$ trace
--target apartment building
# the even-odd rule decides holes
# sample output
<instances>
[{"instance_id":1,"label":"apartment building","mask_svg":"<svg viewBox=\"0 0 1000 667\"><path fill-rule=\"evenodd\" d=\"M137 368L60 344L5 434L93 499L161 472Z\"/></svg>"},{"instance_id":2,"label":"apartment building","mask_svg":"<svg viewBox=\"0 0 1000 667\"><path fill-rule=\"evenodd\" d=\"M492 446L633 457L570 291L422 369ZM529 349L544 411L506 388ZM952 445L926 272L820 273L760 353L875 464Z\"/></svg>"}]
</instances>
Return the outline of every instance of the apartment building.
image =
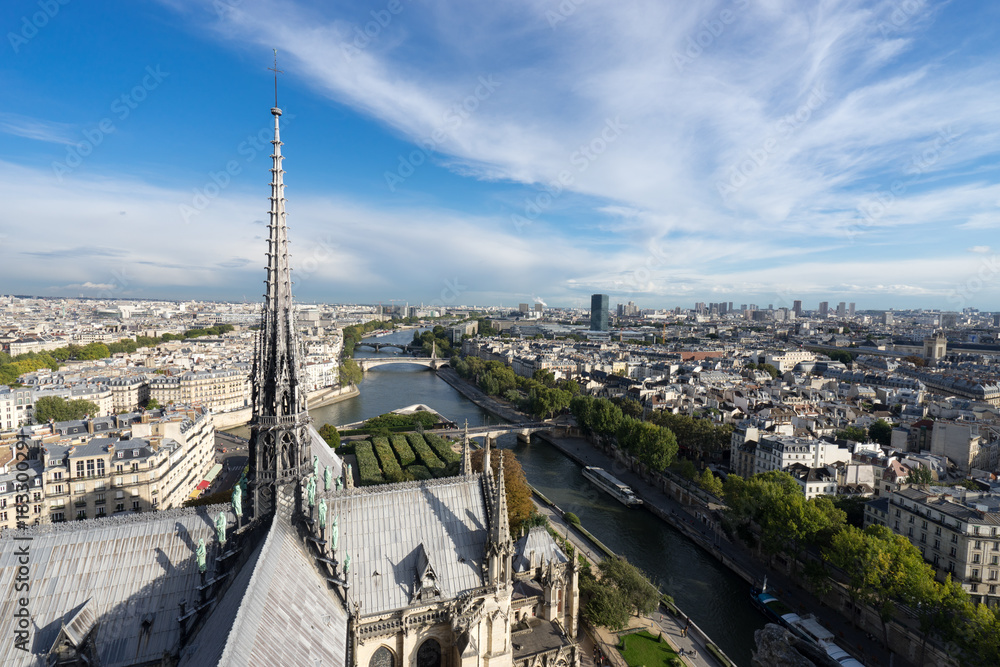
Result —
<instances>
[{"instance_id":1,"label":"apartment building","mask_svg":"<svg viewBox=\"0 0 1000 667\"><path fill-rule=\"evenodd\" d=\"M13 388L0 384L0 431L14 429L29 421L33 413L33 396L31 388Z\"/></svg>"},{"instance_id":2,"label":"apartment building","mask_svg":"<svg viewBox=\"0 0 1000 667\"><path fill-rule=\"evenodd\" d=\"M150 397L150 386L149 379L144 375L136 375L111 378L107 384L111 392L112 404L112 409L115 414L134 411L145 405Z\"/></svg>"},{"instance_id":3,"label":"apartment building","mask_svg":"<svg viewBox=\"0 0 1000 667\"><path fill-rule=\"evenodd\" d=\"M974 602L994 606L1000 602L1000 494L972 491L959 487L922 487L908 486L892 493L889 497L888 511L885 517L886 525L895 533L906 536L921 552L925 560L932 564L941 580L948 574L968 592Z\"/></svg>"},{"instance_id":4,"label":"apartment building","mask_svg":"<svg viewBox=\"0 0 1000 667\"><path fill-rule=\"evenodd\" d=\"M250 391L247 373L236 369L219 369L213 370L187 372L177 376L156 376L150 381L149 397L161 405L200 404L205 405L214 412L222 412L239 409L249 405Z\"/></svg>"},{"instance_id":5,"label":"apartment building","mask_svg":"<svg viewBox=\"0 0 1000 667\"><path fill-rule=\"evenodd\" d=\"M214 464L214 426L208 409L183 407L179 409L130 415L119 423L119 428L100 432L55 424L45 432L31 433L39 444L44 483L42 520L55 522L73 519L96 518L112 514L179 507Z\"/></svg>"},{"instance_id":6,"label":"apartment building","mask_svg":"<svg viewBox=\"0 0 1000 667\"><path fill-rule=\"evenodd\" d=\"M848 462L852 459L850 450L828 441L790 436L781 436L767 435L760 437L756 452L754 473L761 473L773 470L783 470L794 464L800 464L808 467L815 468L839 462Z\"/></svg>"},{"instance_id":7,"label":"apartment building","mask_svg":"<svg viewBox=\"0 0 1000 667\"><path fill-rule=\"evenodd\" d=\"M16 528L19 524L26 525L41 523L44 515L45 505L45 497L40 463L36 461L20 459L16 456L16 445L2 445L0 449L0 530Z\"/></svg>"}]
</instances>

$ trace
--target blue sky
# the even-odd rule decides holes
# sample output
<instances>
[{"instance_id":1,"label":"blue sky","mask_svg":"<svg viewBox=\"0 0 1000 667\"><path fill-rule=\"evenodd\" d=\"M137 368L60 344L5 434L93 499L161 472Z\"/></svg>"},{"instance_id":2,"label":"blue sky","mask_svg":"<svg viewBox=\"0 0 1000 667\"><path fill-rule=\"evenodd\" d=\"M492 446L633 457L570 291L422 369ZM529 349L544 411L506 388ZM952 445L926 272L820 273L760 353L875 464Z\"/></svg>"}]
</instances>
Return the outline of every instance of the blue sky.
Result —
<instances>
[{"instance_id":1,"label":"blue sky","mask_svg":"<svg viewBox=\"0 0 1000 667\"><path fill-rule=\"evenodd\" d=\"M7 102L0 111L0 293L147 298L260 299L273 98L272 49L277 47L290 233L300 301L510 304L538 299L551 305L586 306L595 291L645 307L691 306L697 301L775 304L855 301L859 308L913 307L1000 310L1000 34L1000 3L731 0L698 3L506 0L500 3L383 0L349 3L237 0L86 3L79 0L9 0L0 9L0 75Z\"/></svg>"}]
</instances>

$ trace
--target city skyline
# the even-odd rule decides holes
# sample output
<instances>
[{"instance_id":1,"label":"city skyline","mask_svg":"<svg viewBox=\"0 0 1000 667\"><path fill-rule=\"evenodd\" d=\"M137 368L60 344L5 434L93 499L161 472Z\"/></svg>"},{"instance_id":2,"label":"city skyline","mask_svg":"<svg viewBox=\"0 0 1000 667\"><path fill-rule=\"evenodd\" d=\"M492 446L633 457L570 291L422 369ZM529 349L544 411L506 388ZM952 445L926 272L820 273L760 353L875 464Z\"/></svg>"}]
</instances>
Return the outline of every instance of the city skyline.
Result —
<instances>
[{"instance_id":1,"label":"city skyline","mask_svg":"<svg viewBox=\"0 0 1000 667\"><path fill-rule=\"evenodd\" d=\"M6 44L13 56L3 78L17 103L0 113L1 181L10 207L0 227L2 293L257 301L266 203L258 192L267 175L270 48L278 48L283 126L294 148L287 156L298 298L308 301L349 302L397 299L441 305L541 301L583 308L594 291L649 308L725 299L792 308L793 302L858 302L858 308L999 309L997 252L983 240L1000 222L995 168L989 161L1000 146L991 8L933 4L844 3L818 13L739 1L679 10L654 6L623 8L596 2L449 10L444 3L420 7L402 3L336 10L300 3L280 13L265 2L220 2L205 6L181 0L99 14L75 3L17 3L4 9ZM77 35L116 35L93 46Z\"/></svg>"}]
</instances>

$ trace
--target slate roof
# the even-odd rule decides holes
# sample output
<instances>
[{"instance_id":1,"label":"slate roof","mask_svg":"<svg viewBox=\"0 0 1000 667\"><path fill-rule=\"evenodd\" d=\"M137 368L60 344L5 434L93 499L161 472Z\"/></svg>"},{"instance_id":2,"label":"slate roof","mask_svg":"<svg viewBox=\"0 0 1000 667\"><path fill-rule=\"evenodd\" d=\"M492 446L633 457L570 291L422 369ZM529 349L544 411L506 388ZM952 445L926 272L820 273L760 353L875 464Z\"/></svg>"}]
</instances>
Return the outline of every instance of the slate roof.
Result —
<instances>
[{"instance_id":1,"label":"slate roof","mask_svg":"<svg viewBox=\"0 0 1000 667\"><path fill-rule=\"evenodd\" d=\"M243 591L230 589L242 599L233 619L232 600L224 599L202 630L200 644L186 651L181 666L228 665L302 667L340 667L345 664L348 616L336 594L319 575L309 556L304 552L294 527L280 518L275 518L255 564L248 563L239 576L244 579L248 570L252 572ZM225 643L220 646L220 637Z\"/></svg>"},{"instance_id":2,"label":"slate roof","mask_svg":"<svg viewBox=\"0 0 1000 667\"><path fill-rule=\"evenodd\" d=\"M549 560L554 560L557 564L568 562L568 558L557 545L545 527L537 526L531 529L528 534L522 537L515 543L512 564L514 572L525 572L530 568L531 552L535 552L535 561L536 567L545 563Z\"/></svg>"},{"instance_id":3,"label":"slate roof","mask_svg":"<svg viewBox=\"0 0 1000 667\"><path fill-rule=\"evenodd\" d=\"M178 604L181 599L196 600L199 579L194 551L200 537L206 540L209 564L214 561L215 539L212 518L221 510L225 510L231 523L235 521L227 506L213 506L191 509L178 509L34 527L25 531L0 532L0 579L6 591L0 598L0 635L13 637L12 622L16 596L13 590L17 565L16 546L30 545L30 609L34 623L30 650L35 654L47 652L56 640L63 620L70 621L84 602L99 624L96 635L100 665L110 667L157 659L174 647L179 637ZM36 665L35 656L15 649L12 640L0 643L0 663L8 667ZM143 631L142 623L147 614L153 620L147 631ZM31 541L15 542L13 536L31 536Z\"/></svg>"},{"instance_id":4,"label":"slate roof","mask_svg":"<svg viewBox=\"0 0 1000 667\"><path fill-rule=\"evenodd\" d=\"M330 492L317 495L328 499L328 521L338 516L339 540L337 558L342 561L347 553L352 557L349 572L350 597L363 602L362 614L369 615L402 608L409 604L415 588L421 545L434 569L442 597L448 599L484 585L483 566L489 527L480 474L419 482L411 482Z\"/></svg>"}]
</instances>

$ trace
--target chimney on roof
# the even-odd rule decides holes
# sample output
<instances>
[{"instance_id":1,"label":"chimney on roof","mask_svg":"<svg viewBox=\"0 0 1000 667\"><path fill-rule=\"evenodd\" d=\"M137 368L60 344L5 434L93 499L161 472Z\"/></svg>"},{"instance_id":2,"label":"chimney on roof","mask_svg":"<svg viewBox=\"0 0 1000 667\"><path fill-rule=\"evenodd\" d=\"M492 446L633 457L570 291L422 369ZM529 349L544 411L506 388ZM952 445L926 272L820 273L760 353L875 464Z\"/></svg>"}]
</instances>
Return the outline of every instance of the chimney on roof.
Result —
<instances>
[{"instance_id":1,"label":"chimney on roof","mask_svg":"<svg viewBox=\"0 0 1000 667\"><path fill-rule=\"evenodd\" d=\"M85 418L87 426L88 433L92 435L95 433L94 427L94 423L93 419L89 414Z\"/></svg>"}]
</instances>

